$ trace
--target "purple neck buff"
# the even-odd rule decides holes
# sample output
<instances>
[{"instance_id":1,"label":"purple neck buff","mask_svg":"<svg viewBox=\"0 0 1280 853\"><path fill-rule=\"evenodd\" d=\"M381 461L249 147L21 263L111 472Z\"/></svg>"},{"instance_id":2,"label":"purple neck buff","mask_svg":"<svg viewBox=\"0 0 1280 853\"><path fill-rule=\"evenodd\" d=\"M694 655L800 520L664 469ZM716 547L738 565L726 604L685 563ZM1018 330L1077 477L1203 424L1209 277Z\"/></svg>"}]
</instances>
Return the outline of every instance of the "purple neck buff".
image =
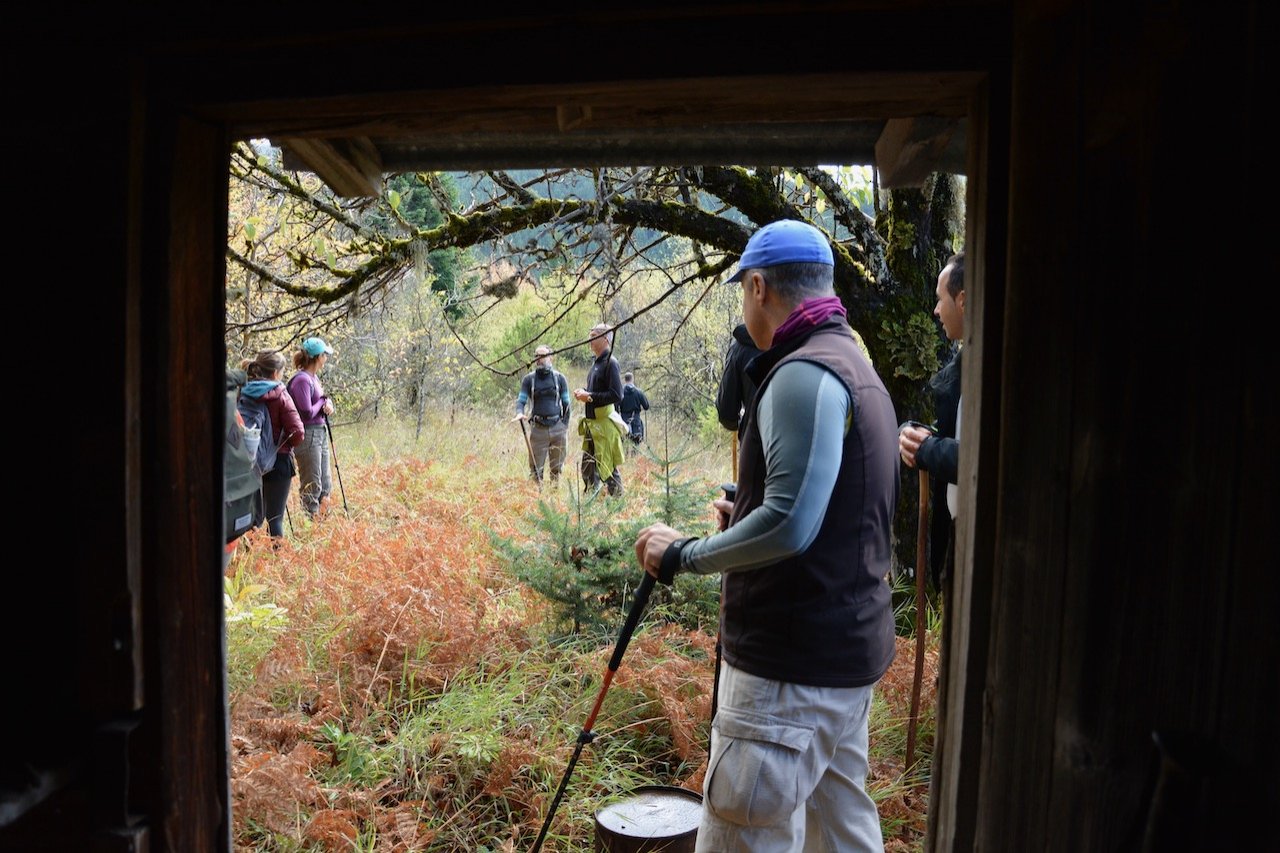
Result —
<instances>
[{"instance_id":1,"label":"purple neck buff","mask_svg":"<svg viewBox=\"0 0 1280 853\"><path fill-rule=\"evenodd\" d=\"M837 296L809 298L801 302L774 332L771 346L775 347L816 327L834 314L839 314L843 317L847 317L847 312Z\"/></svg>"}]
</instances>

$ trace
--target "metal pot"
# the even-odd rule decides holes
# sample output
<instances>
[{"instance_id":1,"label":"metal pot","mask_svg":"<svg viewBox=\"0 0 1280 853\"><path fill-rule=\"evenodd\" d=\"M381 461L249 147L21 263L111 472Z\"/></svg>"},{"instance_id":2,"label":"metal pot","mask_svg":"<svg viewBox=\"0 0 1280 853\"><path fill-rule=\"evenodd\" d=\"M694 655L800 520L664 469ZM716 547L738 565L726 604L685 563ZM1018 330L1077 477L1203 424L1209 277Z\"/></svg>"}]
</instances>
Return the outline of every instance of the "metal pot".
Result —
<instances>
[{"instance_id":1,"label":"metal pot","mask_svg":"<svg viewBox=\"0 0 1280 853\"><path fill-rule=\"evenodd\" d=\"M703 808L701 794L678 787L653 785L638 787L625 799L600 809L596 814L595 853L645 853L649 851L668 853L693 853Z\"/></svg>"}]
</instances>

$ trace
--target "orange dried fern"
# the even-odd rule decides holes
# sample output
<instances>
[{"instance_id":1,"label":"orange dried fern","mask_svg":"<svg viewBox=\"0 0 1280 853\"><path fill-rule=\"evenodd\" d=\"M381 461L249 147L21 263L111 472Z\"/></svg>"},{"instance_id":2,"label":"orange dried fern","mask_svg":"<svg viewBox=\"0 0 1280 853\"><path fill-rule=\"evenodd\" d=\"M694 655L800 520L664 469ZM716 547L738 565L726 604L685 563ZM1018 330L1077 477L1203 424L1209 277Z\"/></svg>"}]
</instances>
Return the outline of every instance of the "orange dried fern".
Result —
<instances>
[{"instance_id":1,"label":"orange dried fern","mask_svg":"<svg viewBox=\"0 0 1280 853\"><path fill-rule=\"evenodd\" d=\"M238 843L265 830L328 849L351 849L354 839L375 838L378 851L469 848L520 849L536 834L572 745L563 735L563 719L575 718L593 695L608 649L580 653L552 648L542 634L547 605L516 586L493 559L490 532L509 537L522 535L531 503L565 498L510 472L476 498L449 479L458 475L423 460L405 459L382 465L343 466L351 514L332 513L294 533L275 550L255 538L232 559L271 590L271 601L287 610L288 622L254 671L255 681L232 698L233 814ZM333 776L336 758L321 732L327 729L354 734L372 747L394 743L406 718L479 672L490 680L523 663L526 652L564 680L581 686L582 699L564 703L559 730L552 719L498 720L500 744L473 775L462 775L448 762L457 749L442 731L404 779L382 771L358 781ZM660 761L682 768L673 783L699 791L705 770L716 638L705 633L646 622L633 638L614 685L646 702L641 722L671 744ZM897 716L909 708L913 649L907 641L879 689ZM629 487L633 495L656 489L657 469L640 455L628 461ZM924 811L915 795L907 792L887 799L882 810L922 825ZM554 829L589 846L583 827L562 807ZM925 705L932 707L937 668L936 653L926 662ZM900 764L873 761L872 780L901 774ZM637 499L620 506L620 517L640 518L646 509ZM579 775L601 762L594 749L583 754ZM472 459L472 483L485 461Z\"/></svg>"}]
</instances>

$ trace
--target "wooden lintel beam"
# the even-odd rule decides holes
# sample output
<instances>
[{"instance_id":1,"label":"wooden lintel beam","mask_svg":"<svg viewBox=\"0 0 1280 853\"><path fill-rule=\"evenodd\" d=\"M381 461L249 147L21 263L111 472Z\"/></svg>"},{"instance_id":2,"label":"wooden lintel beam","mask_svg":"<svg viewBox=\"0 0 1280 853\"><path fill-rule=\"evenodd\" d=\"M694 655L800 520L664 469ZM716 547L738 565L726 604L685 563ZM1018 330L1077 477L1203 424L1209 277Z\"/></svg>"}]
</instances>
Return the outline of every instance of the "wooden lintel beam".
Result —
<instances>
[{"instance_id":1,"label":"wooden lintel beam","mask_svg":"<svg viewBox=\"0 0 1280 853\"><path fill-rule=\"evenodd\" d=\"M888 189L922 186L931 173L942 170L941 164L947 152L950 141L960 123L954 118L930 117L893 118L887 122L875 146L876 163L881 186Z\"/></svg>"},{"instance_id":2,"label":"wooden lintel beam","mask_svg":"<svg viewBox=\"0 0 1280 853\"><path fill-rule=\"evenodd\" d=\"M375 197L381 195L383 170L380 154L372 141L364 137L353 138L325 139L296 137L281 140L281 145L295 156L307 169L316 173L338 196L346 198Z\"/></svg>"}]
</instances>

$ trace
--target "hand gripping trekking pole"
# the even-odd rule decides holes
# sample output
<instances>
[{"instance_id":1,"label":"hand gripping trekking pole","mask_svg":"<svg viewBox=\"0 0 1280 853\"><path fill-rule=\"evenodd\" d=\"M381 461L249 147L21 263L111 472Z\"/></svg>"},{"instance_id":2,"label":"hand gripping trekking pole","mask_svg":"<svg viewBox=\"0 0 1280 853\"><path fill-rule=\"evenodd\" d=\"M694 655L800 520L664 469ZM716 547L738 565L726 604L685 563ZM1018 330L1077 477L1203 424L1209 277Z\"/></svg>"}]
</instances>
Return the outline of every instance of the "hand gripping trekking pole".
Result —
<instances>
[{"instance_id":1,"label":"hand gripping trekking pole","mask_svg":"<svg viewBox=\"0 0 1280 853\"><path fill-rule=\"evenodd\" d=\"M929 485L928 472L922 469L919 472L919 510L918 523L915 608L916 614L916 634L915 665L904 768L905 772L911 772L913 764L923 671L925 646L925 579L927 556Z\"/></svg>"},{"instance_id":2,"label":"hand gripping trekking pole","mask_svg":"<svg viewBox=\"0 0 1280 853\"><path fill-rule=\"evenodd\" d=\"M539 853L546 835L573 771L585 745L593 741L596 735L591 729L634 631L654 585L655 578L646 572L637 590L633 604L622 628L594 705L577 739L576 746L532 850Z\"/></svg>"},{"instance_id":3,"label":"hand gripping trekking pole","mask_svg":"<svg viewBox=\"0 0 1280 853\"><path fill-rule=\"evenodd\" d=\"M336 452L336 445L334 441L333 434L328 414L326 413L324 417L327 433L329 438L335 471L337 475L345 513L349 514L349 511L346 499Z\"/></svg>"}]
</instances>

